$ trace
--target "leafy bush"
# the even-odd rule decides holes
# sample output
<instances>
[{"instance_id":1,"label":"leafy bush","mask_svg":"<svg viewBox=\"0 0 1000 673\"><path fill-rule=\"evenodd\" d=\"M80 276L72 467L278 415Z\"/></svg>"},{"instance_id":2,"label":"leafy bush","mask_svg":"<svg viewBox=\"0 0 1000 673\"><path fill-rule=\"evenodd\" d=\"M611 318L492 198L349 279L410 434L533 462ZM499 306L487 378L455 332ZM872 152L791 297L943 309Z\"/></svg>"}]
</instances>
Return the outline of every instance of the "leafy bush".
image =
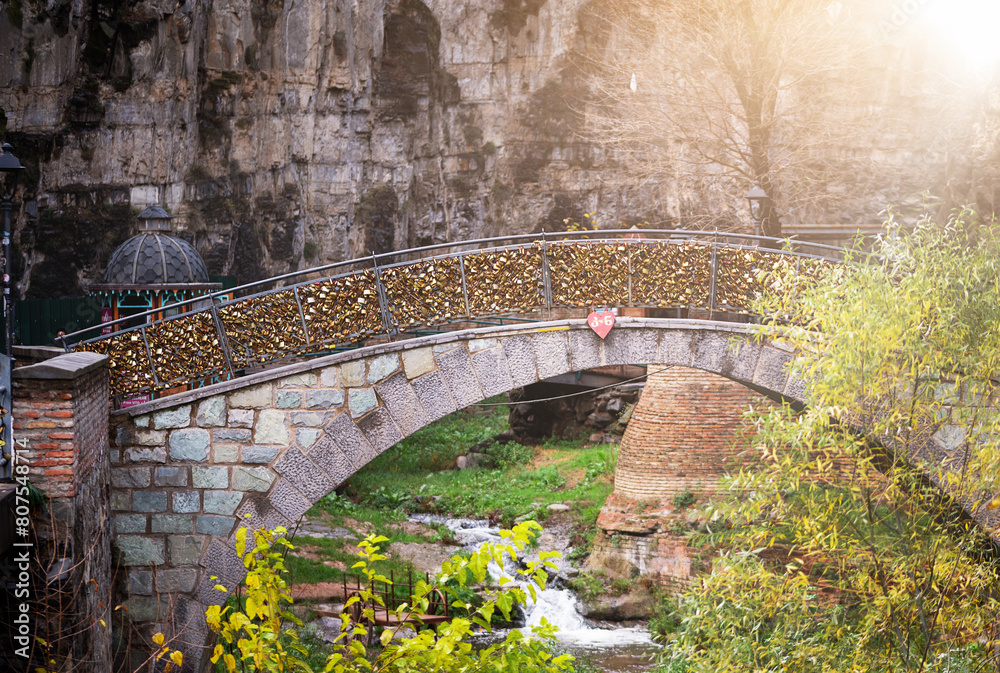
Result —
<instances>
[{"instance_id":1,"label":"leafy bush","mask_svg":"<svg viewBox=\"0 0 1000 673\"><path fill-rule=\"evenodd\" d=\"M316 506L331 514L349 514L353 513L359 509L358 505L349 498L334 491L320 499Z\"/></svg>"},{"instance_id":2,"label":"leafy bush","mask_svg":"<svg viewBox=\"0 0 1000 673\"><path fill-rule=\"evenodd\" d=\"M224 641L216 645L211 660L214 665L221 661L226 671L233 673L239 668L280 673L287 671L305 671L304 660L309 652L300 644L297 629L288 626L288 621L298 627L302 627L302 621L286 608L293 603L285 580L284 551L293 547L283 536L287 531L280 526L272 531L262 530L255 533L255 547L247 552L247 529L241 528L237 531L236 550L248 571L242 585L246 591L237 595L235 608L212 605L205 611L208 626ZM226 587L216 584L215 588L221 591L229 591Z\"/></svg>"},{"instance_id":3,"label":"leafy bush","mask_svg":"<svg viewBox=\"0 0 1000 673\"><path fill-rule=\"evenodd\" d=\"M412 499L411 495L401 489L384 486L380 486L375 491L370 494L370 501L376 508L403 510L407 509L412 503Z\"/></svg>"},{"instance_id":4,"label":"leafy bush","mask_svg":"<svg viewBox=\"0 0 1000 673\"><path fill-rule=\"evenodd\" d=\"M733 551L712 562L712 573L693 586L679 606L680 623L661 657L685 662L696 670L944 672L997 670L1000 638L1000 564L995 554L983 554L995 529L981 530L962 508L981 515L1000 504L993 496L1000 488L1000 416L994 403L1000 359L1000 244L996 219L982 220L971 210L960 210L944 225L928 214L908 231L890 219L875 256L861 256L804 277L791 267L756 308L761 315L781 316L760 329L768 339L778 336L795 358L788 368L807 384L805 408L797 412L786 406L753 413L755 465L721 481L735 497L715 502L709 512ZM946 423L961 443L960 459L943 459L926 441Z\"/></svg>"},{"instance_id":5,"label":"leafy bush","mask_svg":"<svg viewBox=\"0 0 1000 673\"><path fill-rule=\"evenodd\" d=\"M512 629L504 640L477 650L469 641L474 624L490 632L495 614L510 622L513 610L546 586L549 570L557 569L550 559L560 556L557 552L539 552L537 561L528 561L517 571L519 582L502 579L499 587L476 599L469 593L474 586L482 586L488 579L487 566L507 554L515 559L542 527L530 520L500 532L502 544L484 543L476 553L453 556L431 583L419 581L408 601L388 610L395 615L396 626L382 629L375 647L365 646L378 627L373 626L377 604L381 613L386 609L380 596L364 588L347 600L341 620L341 632L332 645L322 669L304 645L316 643L312 638L300 638L298 628L303 624L289 609L292 603L284 577L283 552L293 547L284 537L285 529L255 532L256 546L247 552L245 528L237 531L237 551L248 571L234 605L208 607L206 611L207 624L222 640L215 647L211 660L222 672L242 671L352 673L379 671L402 673L428 671L491 670L502 672L534 671L552 673L572 670L573 656L564 653L554 657L549 651L557 628L544 620L527 635ZM392 584L375 566L387 558L377 552L385 537L371 535L359 544L358 560L353 566L364 575L361 585ZM439 590L447 593L453 607L466 612L431 628L418 617L429 609L431 593ZM411 637L401 637L400 629L411 626L418 633Z\"/></svg>"},{"instance_id":6,"label":"leafy bush","mask_svg":"<svg viewBox=\"0 0 1000 673\"><path fill-rule=\"evenodd\" d=\"M530 448L514 442L506 443L493 443L484 448L483 453L487 458L487 466L505 470L529 463L534 455L534 451Z\"/></svg>"},{"instance_id":7,"label":"leafy bush","mask_svg":"<svg viewBox=\"0 0 1000 673\"><path fill-rule=\"evenodd\" d=\"M572 579L567 583L569 588L576 594L585 600L591 600L603 594L604 592L604 574L602 570L595 572L584 572Z\"/></svg>"},{"instance_id":8,"label":"leafy bush","mask_svg":"<svg viewBox=\"0 0 1000 673\"><path fill-rule=\"evenodd\" d=\"M694 494L689 489L685 489L673 495L672 504L679 509L682 509L693 505L697 500Z\"/></svg>"}]
</instances>

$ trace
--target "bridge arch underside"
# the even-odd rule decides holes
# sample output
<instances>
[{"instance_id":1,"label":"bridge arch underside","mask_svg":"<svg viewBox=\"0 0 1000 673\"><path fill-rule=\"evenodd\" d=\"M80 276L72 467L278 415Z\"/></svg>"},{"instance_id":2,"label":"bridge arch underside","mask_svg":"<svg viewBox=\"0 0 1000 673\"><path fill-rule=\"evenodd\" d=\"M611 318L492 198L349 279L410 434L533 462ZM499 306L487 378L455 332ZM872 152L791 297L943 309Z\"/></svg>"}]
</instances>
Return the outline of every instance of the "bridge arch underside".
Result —
<instances>
[{"instance_id":1,"label":"bridge arch underside","mask_svg":"<svg viewBox=\"0 0 1000 673\"><path fill-rule=\"evenodd\" d=\"M112 418L112 506L115 511L115 543L128 576L129 614L140 630L168 629L193 663L210 639L203 615L207 606L225 603L226 595L214 588L217 583L232 589L241 582L246 572L234 550L237 523L250 529L289 527L314 504L382 452L429 423L486 398L560 374L607 365L678 365L722 375L775 399L803 404L804 384L786 371L794 353L778 339L757 339L748 325L689 320L622 318L603 341L581 319L463 331L379 345L324 357L185 393L115 413Z\"/></svg>"}]
</instances>

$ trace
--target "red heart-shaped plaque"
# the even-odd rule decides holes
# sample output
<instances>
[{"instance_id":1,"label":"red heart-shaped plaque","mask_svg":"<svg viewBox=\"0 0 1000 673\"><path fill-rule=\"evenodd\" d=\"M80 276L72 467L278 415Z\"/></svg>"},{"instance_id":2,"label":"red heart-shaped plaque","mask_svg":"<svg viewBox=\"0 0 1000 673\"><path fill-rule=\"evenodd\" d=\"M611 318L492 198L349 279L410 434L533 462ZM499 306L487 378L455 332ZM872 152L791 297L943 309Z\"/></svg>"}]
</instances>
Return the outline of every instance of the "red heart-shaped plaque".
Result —
<instances>
[{"instance_id":1,"label":"red heart-shaped plaque","mask_svg":"<svg viewBox=\"0 0 1000 673\"><path fill-rule=\"evenodd\" d=\"M597 335L604 339L614 326L615 322L615 314L611 311L605 310L591 312L588 317L588 324Z\"/></svg>"}]
</instances>

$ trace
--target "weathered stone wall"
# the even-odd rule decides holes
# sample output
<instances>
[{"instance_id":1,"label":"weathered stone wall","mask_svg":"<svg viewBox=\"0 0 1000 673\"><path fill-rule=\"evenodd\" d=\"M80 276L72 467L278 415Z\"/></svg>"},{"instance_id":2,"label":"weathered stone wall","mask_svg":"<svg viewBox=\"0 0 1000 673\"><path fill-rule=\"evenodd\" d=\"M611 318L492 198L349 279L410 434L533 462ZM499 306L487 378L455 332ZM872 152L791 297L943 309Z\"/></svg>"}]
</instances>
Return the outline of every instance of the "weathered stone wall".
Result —
<instances>
[{"instance_id":1,"label":"weathered stone wall","mask_svg":"<svg viewBox=\"0 0 1000 673\"><path fill-rule=\"evenodd\" d=\"M697 573L709 567L700 558L700 550L691 547L686 540L689 529L682 515L678 516L671 508L645 502L624 500L612 493L602 509L591 550L584 567L590 571L601 571L614 578L646 577L675 595L682 592ZM637 520L646 520L646 526L635 526Z\"/></svg>"},{"instance_id":2,"label":"weathered stone wall","mask_svg":"<svg viewBox=\"0 0 1000 673\"><path fill-rule=\"evenodd\" d=\"M211 273L233 274L247 282L314 265L404 247L546 228L563 230L565 218L583 223L590 212L605 226L646 221L667 226L715 218L721 226L750 225L740 191L705 180L714 197L673 174L635 179L628 166L588 133L585 113L596 96L588 89L587 70L609 44L602 0L325 0L307 3L240 0L181 3L140 0L122 11L110 1L32 3L15 0L0 17L0 132L28 167L20 188L25 201L15 234L21 288L34 298L80 294L82 282L98 279L113 248L135 231L134 211L157 201L170 209L181 232L203 255ZM845 140L844 153L882 157L904 172L906 180L859 179L849 187L831 181L829 192L846 192L843 207L801 215L826 221L879 222L881 209L929 189L956 205L977 200L986 211L996 202L991 154L998 115L982 90L954 90L942 84L945 78L921 66L934 57L910 60L919 36L908 43L888 45L871 76L862 77L878 95L857 105L848 95L842 116L877 117L879 146L870 148L871 138ZM938 101L961 96L969 118L940 126Z\"/></svg>"},{"instance_id":3,"label":"weathered stone wall","mask_svg":"<svg viewBox=\"0 0 1000 673\"><path fill-rule=\"evenodd\" d=\"M31 204L22 211L16 238L28 270L17 274L32 297L78 293L81 280L97 280L113 247L134 231L133 209L158 201L178 217L174 222L203 255L211 273L230 273L247 282L298 268L404 247L563 226L563 219L599 209L625 214L636 189L609 182L606 157L575 136L574 96L564 72L581 30L576 14L584 0L520 3L503 0L422 3L417 0L332 0L302 4L240 0L210 3L135 2L119 16L106 0L95 0L43 10L22 2L23 20L15 26L5 11L0 20L0 130L29 168L21 189Z\"/></svg>"},{"instance_id":4,"label":"weathered stone wall","mask_svg":"<svg viewBox=\"0 0 1000 673\"><path fill-rule=\"evenodd\" d=\"M35 646L36 662L40 665L53 658L59 671L104 673L111 670L112 648L111 644L112 596L111 520L109 507L108 414L107 410L108 384L106 357L80 352L15 369L13 391L14 438L24 447L18 449L19 462L28 464L30 481L49 498L47 505L34 513L33 611L37 637L49 643L48 650L40 645Z\"/></svg>"}]
</instances>

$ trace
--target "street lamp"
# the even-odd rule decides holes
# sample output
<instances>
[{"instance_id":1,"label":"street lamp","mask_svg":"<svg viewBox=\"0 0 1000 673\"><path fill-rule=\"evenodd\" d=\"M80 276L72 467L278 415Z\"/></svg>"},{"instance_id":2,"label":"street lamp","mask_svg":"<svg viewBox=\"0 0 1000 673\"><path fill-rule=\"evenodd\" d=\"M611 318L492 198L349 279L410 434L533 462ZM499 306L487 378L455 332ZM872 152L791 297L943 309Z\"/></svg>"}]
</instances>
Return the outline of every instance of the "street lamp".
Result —
<instances>
[{"instance_id":1,"label":"street lamp","mask_svg":"<svg viewBox=\"0 0 1000 673\"><path fill-rule=\"evenodd\" d=\"M25 168L13 154L11 145L5 142L0 149L0 173L14 173L15 181L11 187L10 192L0 195L0 212L2 216L3 235L2 239L3 273L2 279L3 293L2 310L3 308L5 335L5 350L0 363L0 413L2 413L2 460L0 460L0 476L7 479L12 476L13 461L12 412L12 386L11 372L13 365L12 351L13 339L13 308L11 290L11 245L13 197L17 173Z\"/></svg>"},{"instance_id":2,"label":"street lamp","mask_svg":"<svg viewBox=\"0 0 1000 673\"><path fill-rule=\"evenodd\" d=\"M749 191L746 196L750 206L751 215L754 222L754 235L759 236L761 232L764 210L764 205L768 198L767 194L762 188L755 184Z\"/></svg>"}]
</instances>

